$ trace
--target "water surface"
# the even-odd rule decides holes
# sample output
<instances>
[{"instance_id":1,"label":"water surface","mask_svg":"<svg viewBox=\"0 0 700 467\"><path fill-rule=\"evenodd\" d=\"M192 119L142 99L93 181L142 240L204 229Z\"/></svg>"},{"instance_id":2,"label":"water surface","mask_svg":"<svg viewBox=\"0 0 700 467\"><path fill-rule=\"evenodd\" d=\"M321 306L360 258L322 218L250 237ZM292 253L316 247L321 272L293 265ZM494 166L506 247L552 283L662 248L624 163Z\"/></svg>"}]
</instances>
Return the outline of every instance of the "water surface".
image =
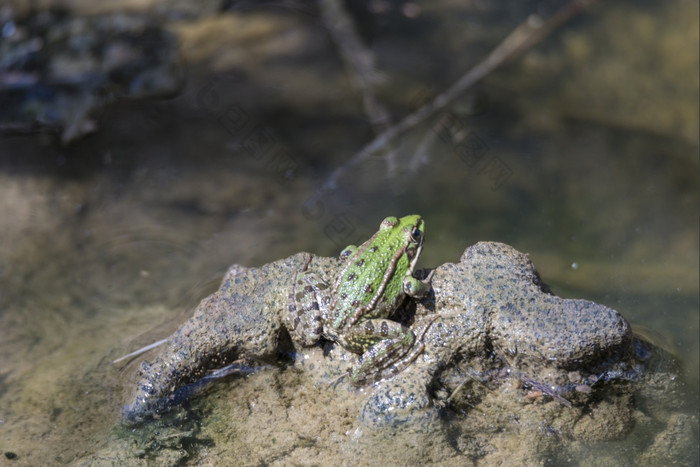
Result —
<instances>
[{"instance_id":1,"label":"water surface","mask_svg":"<svg viewBox=\"0 0 700 467\"><path fill-rule=\"evenodd\" d=\"M182 40L182 60L188 78L181 94L169 100L119 101L98 113L99 132L66 146L51 134L3 135L0 142L0 449L14 465L82 462L100 464L100 454L121 436L114 429L135 362L114 366L113 359L168 335L218 283L229 264L255 266L304 250L329 256L370 235L384 216L422 213L428 226L422 268L457 260L464 249L479 240L503 241L529 254L543 277L560 296L590 299L617 309L644 335L677 357L687 390L667 397L692 414L698 411L698 45L697 1L600 3L514 63L500 69L449 108L402 138L392 159L376 155L349 170L310 212L305 204L332 170L346 161L374 136L333 44L313 10L243 6L221 14L170 23ZM439 1L418 11L391 6L387 12L354 11L383 80L377 90L395 122L417 107L420 98L441 92L485 55L531 11L526 5L457 7ZM650 440L638 428L621 441L581 447L572 465L604 452L609 462L625 466ZM227 399L233 413L245 418L245 395L267 388L265 375L247 385L234 379L218 385L214 394ZM165 465L186 450L191 462L212 463L224 459L225 437L215 443L186 446L159 460ZM251 131L266 131L270 153L252 152L245 142ZM247 433L230 433L232 446L247 450L256 443ZM307 459L348 461L341 453L321 450ZM273 444L265 444L266 454L251 459L285 461ZM685 444L678 459L697 459ZM504 171L496 178L489 164L497 164ZM697 440L697 425L688 436Z\"/></svg>"}]
</instances>

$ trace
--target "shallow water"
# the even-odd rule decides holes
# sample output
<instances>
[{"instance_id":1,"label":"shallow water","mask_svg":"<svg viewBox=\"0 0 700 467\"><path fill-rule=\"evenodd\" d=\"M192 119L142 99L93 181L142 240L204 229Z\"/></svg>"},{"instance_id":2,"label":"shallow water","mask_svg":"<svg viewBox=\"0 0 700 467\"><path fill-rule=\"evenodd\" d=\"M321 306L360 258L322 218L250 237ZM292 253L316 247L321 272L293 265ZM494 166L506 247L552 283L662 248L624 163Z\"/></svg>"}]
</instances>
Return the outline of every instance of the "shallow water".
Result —
<instances>
[{"instance_id":1,"label":"shallow water","mask_svg":"<svg viewBox=\"0 0 700 467\"><path fill-rule=\"evenodd\" d=\"M677 357L687 389L658 404L677 404L692 415L698 412L699 325L698 274L698 2L675 1L665 5L631 3L599 4L516 62L490 75L477 90L403 138L391 165L377 155L350 169L311 211L305 204L328 175L373 137L333 45L313 14L283 9L240 8L223 17L176 24L189 77L182 95L166 101L121 101L99 112L100 132L65 147L50 135L7 135L0 138L0 402L0 452L2 461L18 466L51 463L99 463L116 438L123 389L133 382L134 362L112 365L114 359L168 335L218 283L229 264L255 266L304 250L328 256L369 235L384 216L416 212L425 216L428 234L420 267L455 261L466 247L480 240L502 241L528 253L545 281L561 296L591 299L617 309L646 337ZM408 10L389 10L361 23L384 80L378 92L397 119L415 109L420 96L439 93L477 61L530 12L526 7L461 10L438 2L411 20ZM189 454L191 463L221 463L225 450L259 448L249 462L324 461L352 462L341 439L306 445L279 432L276 442L252 440L293 394L278 399L265 392L275 381L275 372L262 370L249 379L226 379L206 399L217 411L201 422L208 434L232 430L220 413L240 421L252 412L271 417L247 420L211 445L195 441L158 461L167 464ZM571 447L571 465L597 459L624 466L650 441L640 425L620 441ZM245 137L261 129L267 132L269 153L251 152ZM247 409L257 393L268 411ZM295 426L301 433L324 425L303 426L303 413ZM697 459L685 443L679 459ZM320 392L303 396L328 402L328 394ZM697 426L678 436L697 440ZM489 164L496 164L504 171L496 178ZM358 463L380 462L370 455Z\"/></svg>"}]
</instances>

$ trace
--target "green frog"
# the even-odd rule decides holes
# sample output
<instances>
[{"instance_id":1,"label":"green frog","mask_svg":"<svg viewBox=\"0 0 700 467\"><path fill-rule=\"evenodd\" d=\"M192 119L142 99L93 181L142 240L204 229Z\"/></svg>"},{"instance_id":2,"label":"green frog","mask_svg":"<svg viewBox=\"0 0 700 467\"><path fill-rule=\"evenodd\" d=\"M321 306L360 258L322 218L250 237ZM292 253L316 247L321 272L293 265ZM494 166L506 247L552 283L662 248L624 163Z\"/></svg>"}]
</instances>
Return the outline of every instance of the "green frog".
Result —
<instances>
[{"instance_id":1,"label":"green frog","mask_svg":"<svg viewBox=\"0 0 700 467\"><path fill-rule=\"evenodd\" d=\"M425 296L430 292L432 272L423 281L412 276L423 246L424 238L424 221L418 214L400 218L388 217L381 222L379 230L360 246L348 246L340 254L340 270L332 286L307 269L311 256L294 276L289 293L289 312L287 316L287 326L294 338L304 346L314 345L321 337L337 342L346 349L360 355L350 371L349 378L355 384L360 384L371 375L383 377L400 372L412 362L423 350L422 336L432 321L423 330L419 339L409 328L388 318L399 306L407 295L416 299Z\"/></svg>"}]
</instances>

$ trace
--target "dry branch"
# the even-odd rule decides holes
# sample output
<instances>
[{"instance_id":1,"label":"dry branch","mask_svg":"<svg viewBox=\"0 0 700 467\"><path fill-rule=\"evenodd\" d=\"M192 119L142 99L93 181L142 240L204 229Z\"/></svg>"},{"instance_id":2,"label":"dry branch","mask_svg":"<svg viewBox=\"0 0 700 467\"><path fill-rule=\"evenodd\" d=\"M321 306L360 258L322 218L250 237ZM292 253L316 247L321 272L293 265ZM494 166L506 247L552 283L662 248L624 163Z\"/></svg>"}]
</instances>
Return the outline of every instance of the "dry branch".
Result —
<instances>
[{"instance_id":1,"label":"dry branch","mask_svg":"<svg viewBox=\"0 0 700 467\"><path fill-rule=\"evenodd\" d=\"M545 20L536 15L532 15L512 32L482 61L466 73L451 87L437 96L433 100L377 136L344 164L336 169L305 204L309 208L317 204L323 194L337 185L339 179L347 169L359 163L372 154L382 149L398 137L443 109L463 93L496 69L502 65L520 56L550 34L579 13L592 5L597 0L573 0Z\"/></svg>"}]
</instances>

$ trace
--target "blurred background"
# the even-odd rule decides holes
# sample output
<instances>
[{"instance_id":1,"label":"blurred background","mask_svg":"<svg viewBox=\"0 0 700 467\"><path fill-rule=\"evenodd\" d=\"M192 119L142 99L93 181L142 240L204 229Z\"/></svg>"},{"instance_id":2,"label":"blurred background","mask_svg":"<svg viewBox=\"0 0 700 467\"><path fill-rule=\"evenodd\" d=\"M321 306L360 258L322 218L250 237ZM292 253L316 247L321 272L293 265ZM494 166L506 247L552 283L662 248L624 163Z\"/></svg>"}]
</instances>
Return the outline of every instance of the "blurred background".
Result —
<instances>
[{"instance_id":1,"label":"blurred background","mask_svg":"<svg viewBox=\"0 0 700 467\"><path fill-rule=\"evenodd\" d=\"M419 268L457 261L466 247L482 240L502 241L528 254L556 295L593 300L619 310L639 332L678 358L688 393L672 395L698 412L698 211L698 2L690 0L596 2L484 75L429 115L365 157L352 158L376 137L438 97L483 60L519 25L545 20L569 3L564 1L331 1L117 0L18 1L0 2L0 450L23 455L26 462L77 460L104 444L118 409L114 390L120 377L104 362L168 335L217 284L230 264L257 266L304 250L329 257L369 236L385 216L419 213L426 219L426 242Z\"/></svg>"}]
</instances>

